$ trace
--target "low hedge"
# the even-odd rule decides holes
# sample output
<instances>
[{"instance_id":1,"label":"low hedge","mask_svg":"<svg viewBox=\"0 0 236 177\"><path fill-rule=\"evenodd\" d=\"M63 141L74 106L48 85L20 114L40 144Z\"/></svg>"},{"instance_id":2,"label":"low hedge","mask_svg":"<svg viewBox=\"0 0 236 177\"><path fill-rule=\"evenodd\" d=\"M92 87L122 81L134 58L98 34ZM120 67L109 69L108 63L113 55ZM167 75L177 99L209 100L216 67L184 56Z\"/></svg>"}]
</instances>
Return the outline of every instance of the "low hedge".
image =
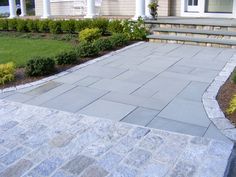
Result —
<instances>
[{"instance_id":1,"label":"low hedge","mask_svg":"<svg viewBox=\"0 0 236 177\"><path fill-rule=\"evenodd\" d=\"M95 46L101 51L111 50L113 47L110 39L108 38L101 38L94 41L94 46Z\"/></svg>"},{"instance_id":2,"label":"low hedge","mask_svg":"<svg viewBox=\"0 0 236 177\"><path fill-rule=\"evenodd\" d=\"M98 47L96 47L93 43L89 42L82 42L75 48L77 49L75 49L78 56L79 57L83 58L97 56L99 53L100 52Z\"/></svg>"},{"instance_id":3,"label":"low hedge","mask_svg":"<svg viewBox=\"0 0 236 177\"><path fill-rule=\"evenodd\" d=\"M127 44L129 40L128 36L126 34L122 34L116 33L118 34L114 34L110 37L110 41L113 48L116 47L121 47Z\"/></svg>"},{"instance_id":4,"label":"low hedge","mask_svg":"<svg viewBox=\"0 0 236 177\"><path fill-rule=\"evenodd\" d=\"M55 56L56 63L59 65L68 65L77 63L78 59L77 61L77 55L75 51L73 50L69 51L66 51L59 54Z\"/></svg>"},{"instance_id":5,"label":"low hedge","mask_svg":"<svg viewBox=\"0 0 236 177\"><path fill-rule=\"evenodd\" d=\"M47 57L35 57L31 59L27 62L26 69L26 74L29 76L43 76L51 74L55 72L55 63L54 59Z\"/></svg>"}]
</instances>

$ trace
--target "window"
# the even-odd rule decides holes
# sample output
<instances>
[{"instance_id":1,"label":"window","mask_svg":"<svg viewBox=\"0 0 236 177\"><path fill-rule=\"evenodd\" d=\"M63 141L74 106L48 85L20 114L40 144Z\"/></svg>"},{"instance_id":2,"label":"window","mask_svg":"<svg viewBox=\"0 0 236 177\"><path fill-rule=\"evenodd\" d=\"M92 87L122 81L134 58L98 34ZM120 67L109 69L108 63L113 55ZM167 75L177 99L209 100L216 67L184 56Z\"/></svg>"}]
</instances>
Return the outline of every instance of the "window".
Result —
<instances>
[{"instance_id":1,"label":"window","mask_svg":"<svg viewBox=\"0 0 236 177\"><path fill-rule=\"evenodd\" d=\"M188 6L198 6L198 0L188 0Z\"/></svg>"},{"instance_id":2,"label":"window","mask_svg":"<svg viewBox=\"0 0 236 177\"><path fill-rule=\"evenodd\" d=\"M233 0L206 0L206 12L217 13L232 13L233 9Z\"/></svg>"}]
</instances>

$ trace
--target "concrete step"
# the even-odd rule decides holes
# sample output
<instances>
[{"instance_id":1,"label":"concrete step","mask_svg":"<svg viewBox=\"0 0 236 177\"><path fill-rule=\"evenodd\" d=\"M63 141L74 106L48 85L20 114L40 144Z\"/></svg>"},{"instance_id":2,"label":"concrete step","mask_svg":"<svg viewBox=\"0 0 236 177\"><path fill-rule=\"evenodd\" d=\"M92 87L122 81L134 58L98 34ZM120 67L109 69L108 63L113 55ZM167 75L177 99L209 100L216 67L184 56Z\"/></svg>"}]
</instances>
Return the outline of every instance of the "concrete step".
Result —
<instances>
[{"instance_id":1,"label":"concrete step","mask_svg":"<svg viewBox=\"0 0 236 177\"><path fill-rule=\"evenodd\" d=\"M153 34L158 35L168 35L181 36L198 37L207 38L224 39L231 39L236 40L236 32L230 31L212 30L205 30L189 29L185 29L167 28L156 28L152 30Z\"/></svg>"},{"instance_id":2,"label":"concrete step","mask_svg":"<svg viewBox=\"0 0 236 177\"><path fill-rule=\"evenodd\" d=\"M148 38L150 42L160 42L173 43L184 44L195 45L206 46L217 47L232 48L236 48L236 40L224 39L225 40L219 39L205 38L201 38L185 36L181 36L163 35L150 35L146 37Z\"/></svg>"}]
</instances>

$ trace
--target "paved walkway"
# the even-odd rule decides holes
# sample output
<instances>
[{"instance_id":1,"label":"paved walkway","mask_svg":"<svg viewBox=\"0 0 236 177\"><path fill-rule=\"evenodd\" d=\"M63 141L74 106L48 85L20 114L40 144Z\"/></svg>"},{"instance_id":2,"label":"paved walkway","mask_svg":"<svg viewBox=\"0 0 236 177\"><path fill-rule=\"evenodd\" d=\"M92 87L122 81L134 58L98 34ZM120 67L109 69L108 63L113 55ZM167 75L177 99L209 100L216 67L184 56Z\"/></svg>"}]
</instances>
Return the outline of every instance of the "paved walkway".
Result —
<instances>
[{"instance_id":1,"label":"paved walkway","mask_svg":"<svg viewBox=\"0 0 236 177\"><path fill-rule=\"evenodd\" d=\"M168 132L109 120L85 116L34 106L0 100L0 177L43 177L47 176L54 177L181 177L223 177L229 156L231 152L233 144L220 141L207 139Z\"/></svg>"},{"instance_id":2,"label":"paved walkway","mask_svg":"<svg viewBox=\"0 0 236 177\"><path fill-rule=\"evenodd\" d=\"M216 48L171 44L165 44L146 43L137 46L101 61L83 68L72 73L49 82L39 87L34 87L0 95L0 97L9 100L21 102L32 105L36 105L75 113L79 113L91 116L106 118L117 121L121 121L144 126L154 128L176 132L228 141L215 127L209 120L206 114L201 100L203 93L224 66L229 59L236 51L231 49Z\"/></svg>"}]
</instances>

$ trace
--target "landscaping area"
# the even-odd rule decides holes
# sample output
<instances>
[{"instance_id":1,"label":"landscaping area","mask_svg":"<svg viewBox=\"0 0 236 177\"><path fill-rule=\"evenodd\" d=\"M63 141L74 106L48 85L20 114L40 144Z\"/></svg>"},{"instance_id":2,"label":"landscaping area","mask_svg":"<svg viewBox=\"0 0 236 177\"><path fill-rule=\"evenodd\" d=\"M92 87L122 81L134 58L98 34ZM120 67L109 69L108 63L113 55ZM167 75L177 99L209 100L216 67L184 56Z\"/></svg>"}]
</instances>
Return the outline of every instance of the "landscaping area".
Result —
<instances>
[{"instance_id":1,"label":"landscaping area","mask_svg":"<svg viewBox=\"0 0 236 177\"><path fill-rule=\"evenodd\" d=\"M235 70L227 81L221 88L218 94L217 99L222 110L225 114L228 119L235 125L236 125L236 72Z\"/></svg>"},{"instance_id":2,"label":"landscaping area","mask_svg":"<svg viewBox=\"0 0 236 177\"><path fill-rule=\"evenodd\" d=\"M84 62L105 54L110 51L117 49L130 44L136 41L146 39L147 31L142 20L141 19L136 22L125 20L113 20L111 21L107 19L81 20L41 20L5 19L0 19L0 88L3 88L22 84L39 79L43 77L57 73L73 66Z\"/></svg>"}]
</instances>

